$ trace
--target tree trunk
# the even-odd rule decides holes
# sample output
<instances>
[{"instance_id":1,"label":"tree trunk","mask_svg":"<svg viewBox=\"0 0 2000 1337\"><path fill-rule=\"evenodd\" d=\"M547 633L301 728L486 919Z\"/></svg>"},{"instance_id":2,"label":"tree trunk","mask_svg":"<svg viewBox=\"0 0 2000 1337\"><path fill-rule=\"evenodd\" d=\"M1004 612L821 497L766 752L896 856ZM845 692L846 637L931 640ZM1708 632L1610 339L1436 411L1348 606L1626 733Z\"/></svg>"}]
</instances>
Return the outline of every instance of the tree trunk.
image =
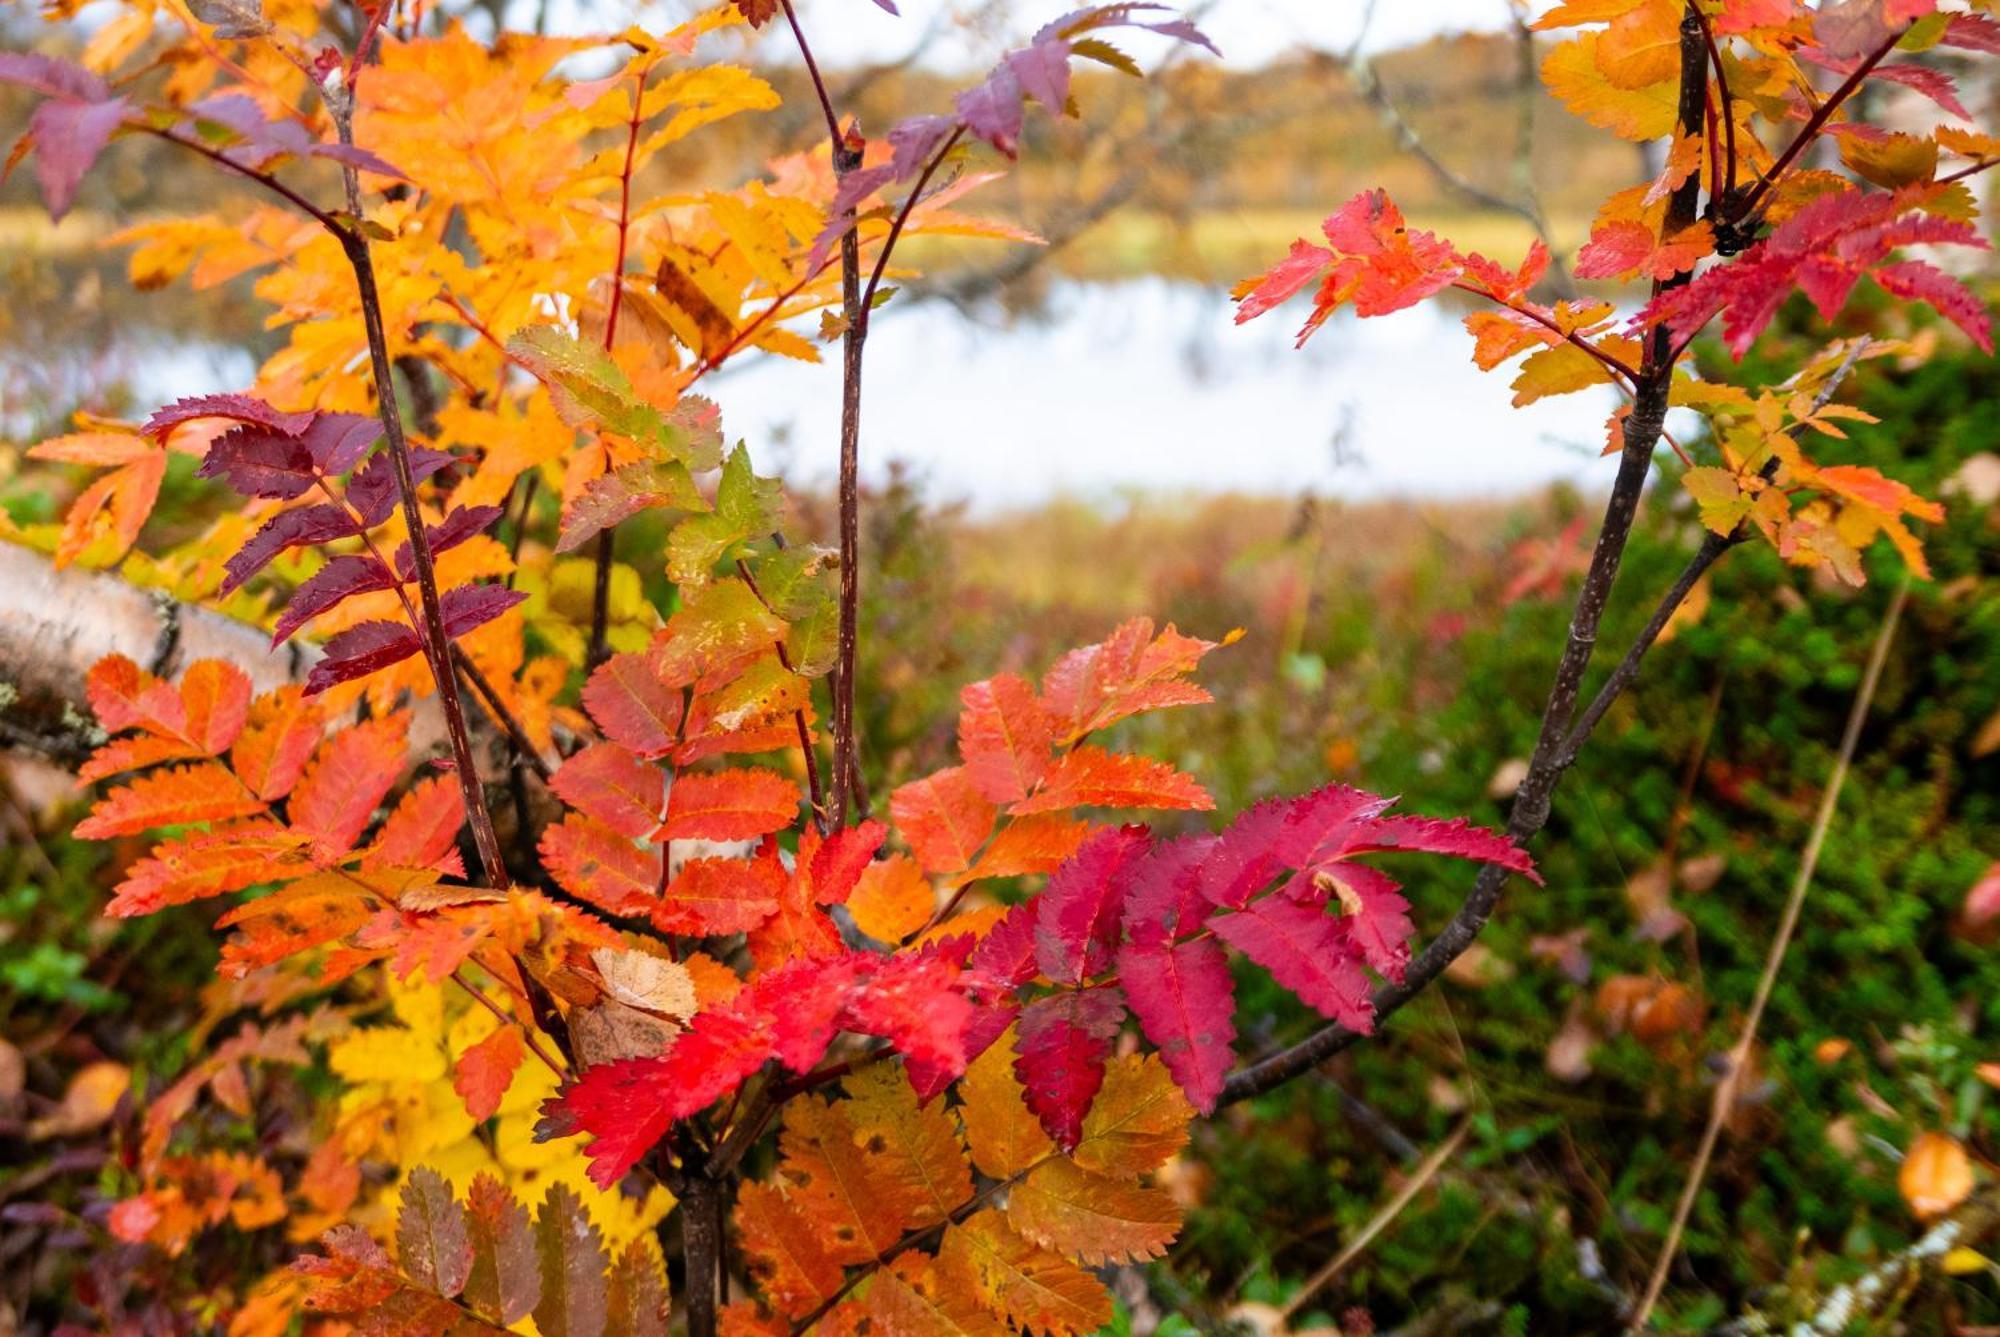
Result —
<instances>
[{"instance_id":1,"label":"tree trunk","mask_svg":"<svg viewBox=\"0 0 2000 1337\"><path fill-rule=\"evenodd\" d=\"M680 1303L686 1317L688 1337L714 1337L718 1330L718 1311L723 1288L722 1261L728 1185L699 1172L686 1179L678 1204L681 1217L682 1251L685 1272Z\"/></svg>"},{"instance_id":2,"label":"tree trunk","mask_svg":"<svg viewBox=\"0 0 2000 1337\"><path fill-rule=\"evenodd\" d=\"M156 674L170 675L199 658L221 658L244 670L259 693L303 678L318 652L297 642L273 651L263 630L132 585L108 573L72 568L58 571L48 559L27 548L0 541L0 743L37 752L70 766L87 757L102 737L88 713L85 685L90 667L106 655L122 654Z\"/></svg>"}]
</instances>

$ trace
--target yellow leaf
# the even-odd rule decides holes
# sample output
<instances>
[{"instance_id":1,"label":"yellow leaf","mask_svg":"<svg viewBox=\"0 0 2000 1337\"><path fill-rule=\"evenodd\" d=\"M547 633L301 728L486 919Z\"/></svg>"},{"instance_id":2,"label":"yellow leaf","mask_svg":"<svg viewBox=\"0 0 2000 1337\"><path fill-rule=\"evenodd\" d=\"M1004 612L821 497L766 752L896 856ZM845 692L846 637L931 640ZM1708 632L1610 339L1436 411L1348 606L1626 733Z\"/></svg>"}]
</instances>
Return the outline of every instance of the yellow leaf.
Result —
<instances>
[{"instance_id":1,"label":"yellow leaf","mask_svg":"<svg viewBox=\"0 0 2000 1337\"><path fill-rule=\"evenodd\" d=\"M1100 1282L1073 1263L1043 1249L1020 1236L997 1211L987 1209L947 1231L938 1255L938 1268L946 1275L970 1287L988 1309L1022 1331L1061 1337L1093 1332L1112 1319L1111 1299Z\"/></svg>"},{"instance_id":2,"label":"yellow leaf","mask_svg":"<svg viewBox=\"0 0 2000 1337\"><path fill-rule=\"evenodd\" d=\"M1023 1237L1044 1247L1094 1265L1160 1257L1178 1232L1181 1218L1180 1208L1164 1190L1112 1179L1083 1170L1070 1161L1058 1158L1039 1165L1009 1193L1006 1209L1008 1220Z\"/></svg>"},{"instance_id":3,"label":"yellow leaf","mask_svg":"<svg viewBox=\"0 0 2000 1337\"><path fill-rule=\"evenodd\" d=\"M1541 76L1549 91L1575 115L1622 138L1635 141L1662 138L1672 133L1677 123L1677 81L1670 79L1630 89L1614 85L1601 68L1598 57L1599 33L1585 33L1552 49L1541 65Z\"/></svg>"},{"instance_id":4,"label":"yellow leaf","mask_svg":"<svg viewBox=\"0 0 2000 1337\"><path fill-rule=\"evenodd\" d=\"M1025 1106L1022 1087L1013 1072L1014 1033L1010 1030L973 1061L960 1082L966 1135L974 1162L982 1173L996 1179L1008 1179L1052 1154L1054 1148L1034 1114Z\"/></svg>"},{"instance_id":5,"label":"yellow leaf","mask_svg":"<svg viewBox=\"0 0 2000 1337\"><path fill-rule=\"evenodd\" d=\"M956 1122L941 1100L921 1105L905 1071L899 1064L875 1063L846 1078L842 1084L849 1098L840 1106L873 1174L888 1184L891 1199L912 1203L907 1225L926 1225L941 1221L973 1195L970 1168Z\"/></svg>"},{"instance_id":6,"label":"yellow leaf","mask_svg":"<svg viewBox=\"0 0 2000 1337\"><path fill-rule=\"evenodd\" d=\"M869 864L846 904L860 931L881 942L894 945L924 926L936 910L936 891L912 858L899 854Z\"/></svg>"},{"instance_id":7,"label":"yellow leaf","mask_svg":"<svg viewBox=\"0 0 2000 1337\"><path fill-rule=\"evenodd\" d=\"M1116 1057L1107 1067L1103 1084L1084 1121L1082 1137L1071 1158L1081 1167L1118 1178L1133 1179L1158 1168L1186 1145L1193 1109L1157 1055L1134 1055Z\"/></svg>"}]
</instances>

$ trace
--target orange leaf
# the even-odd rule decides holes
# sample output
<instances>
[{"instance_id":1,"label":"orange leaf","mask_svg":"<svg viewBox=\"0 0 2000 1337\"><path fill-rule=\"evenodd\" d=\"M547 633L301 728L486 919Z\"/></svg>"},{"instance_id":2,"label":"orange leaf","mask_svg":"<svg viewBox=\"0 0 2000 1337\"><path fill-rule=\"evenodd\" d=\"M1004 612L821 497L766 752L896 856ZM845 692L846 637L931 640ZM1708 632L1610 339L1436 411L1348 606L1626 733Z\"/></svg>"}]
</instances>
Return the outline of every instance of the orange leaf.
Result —
<instances>
[{"instance_id":1,"label":"orange leaf","mask_svg":"<svg viewBox=\"0 0 2000 1337\"><path fill-rule=\"evenodd\" d=\"M1907 1151L1898 1176L1899 1190L1912 1211L1921 1219L1930 1219L1948 1212L1970 1195L1974 1180L1972 1164L1964 1148L1956 1138L1941 1132L1924 1132L1914 1140Z\"/></svg>"},{"instance_id":2,"label":"orange leaf","mask_svg":"<svg viewBox=\"0 0 2000 1337\"><path fill-rule=\"evenodd\" d=\"M464 1102L469 1115L478 1122L490 1118L497 1110L526 1052L518 1028L512 1024L502 1024L486 1037L467 1048L456 1065L453 1087Z\"/></svg>"},{"instance_id":3,"label":"orange leaf","mask_svg":"<svg viewBox=\"0 0 2000 1337\"><path fill-rule=\"evenodd\" d=\"M966 686L961 693L963 708L958 727L959 748L970 780L983 796L994 803L1007 803L1027 797L1048 770L1052 740L1050 722L1031 684L1014 674L1005 674Z\"/></svg>"},{"instance_id":4,"label":"orange leaf","mask_svg":"<svg viewBox=\"0 0 2000 1337\"><path fill-rule=\"evenodd\" d=\"M400 777L405 755L406 718L398 714L370 720L337 733L320 748L286 806L292 827L311 836L323 852L343 855L353 848L383 798Z\"/></svg>"},{"instance_id":5,"label":"orange leaf","mask_svg":"<svg viewBox=\"0 0 2000 1337\"><path fill-rule=\"evenodd\" d=\"M975 788L965 767L953 767L899 787L889 798L892 820L922 867L930 873L952 873L969 867L992 831L997 814L994 806Z\"/></svg>"},{"instance_id":6,"label":"orange leaf","mask_svg":"<svg viewBox=\"0 0 2000 1337\"><path fill-rule=\"evenodd\" d=\"M685 774L677 776L667 796L667 817L654 836L655 840L700 839L721 841L750 839L786 828L797 819L802 793L796 784L771 770L743 768L708 774Z\"/></svg>"},{"instance_id":7,"label":"orange leaf","mask_svg":"<svg viewBox=\"0 0 2000 1337\"><path fill-rule=\"evenodd\" d=\"M1194 779L1165 762L1139 756L1112 753L1093 747L1078 747L1061 758L1051 770L1041 789L1032 797L1009 808L1015 816L1049 812L1083 806L1211 810L1214 801Z\"/></svg>"},{"instance_id":8,"label":"orange leaf","mask_svg":"<svg viewBox=\"0 0 2000 1337\"><path fill-rule=\"evenodd\" d=\"M258 814L264 810L262 803L247 794L226 769L212 762L153 772L106 794L75 829L75 835L88 839L137 834L161 826L219 821Z\"/></svg>"}]
</instances>

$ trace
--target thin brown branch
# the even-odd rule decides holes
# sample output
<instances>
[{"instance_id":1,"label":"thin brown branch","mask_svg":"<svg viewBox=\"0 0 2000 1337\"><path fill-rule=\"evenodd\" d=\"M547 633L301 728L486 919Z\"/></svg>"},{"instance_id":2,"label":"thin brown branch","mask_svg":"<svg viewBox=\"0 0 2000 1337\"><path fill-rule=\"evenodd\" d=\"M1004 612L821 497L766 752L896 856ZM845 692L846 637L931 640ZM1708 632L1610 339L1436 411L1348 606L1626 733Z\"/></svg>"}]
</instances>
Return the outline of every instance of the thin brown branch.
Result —
<instances>
[{"instance_id":1,"label":"thin brown branch","mask_svg":"<svg viewBox=\"0 0 2000 1337\"><path fill-rule=\"evenodd\" d=\"M1909 593L1912 578L1906 573L1888 606L1845 725L1839 749L1745 1019L1713 1095L1709 1116L1659 1255L1630 1326L1633 1332L1643 1331L1661 1295L1721 1132L1734 1103L1761 1021L1791 943L1833 819Z\"/></svg>"},{"instance_id":2,"label":"thin brown branch","mask_svg":"<svg viewBox=\"0 0 2000 1337\"><path fill-rule=\"evenodd\" d=\"M610 291L603 343L606 354L613 352L621 307L630 229L631 189L643 112L643 99L649 70L644 70L638 75L628 127L628 136L620 183L620 204L616 236L616 253L610 276ZM606 526L597 537L590 629L585 664L586 671L593 670L607 658L608 618L614 559L614 525Z\"/></svg>"},{"instance_id":3,"label":"thin brown branch","mask_svg":"<svg viewBox=\"0 0 2000 1337\"><path fill-rule=\"evenodd\" d=\"M451 657L431 548L418 499L400 408L397 403L380 299L368 238L362 232L343 230L338 234L354 274L376 391L377 409L394 469L424 616L417 630L431 671L451 747L466 811L486 883L504 890L510 883L474 757ZM342 143L353 144L351 91L335 92L331 103ZM362 212L358 173L351 165L342 165L350 212L359 220Z\"/></svg>"},{"instance_id":4,"label":"thin brown branch","mask_svg":"<svg viewBox=\"0 0 2000 1337\"><path fill-rule=\"evenodd\" d=\"M1832 116L1858 89L1875 67L1892 52L1902 35L1901 31L1870 53L1823 102L1817 106L1800 131L1771 166L1745 195L1737 207L1733 221L1750 216L1784 173L1820 134Z\"/></svg>"},{"instance_id":5,"label":"thin brown branch","mask_svg":"<svg viewBox=\"0 0 2000 1337\"><path fill-rule=\"evenodd\" d=\"M546 784L552 777L553 771L495 687L464 648L454 643L452 647L453 659L458 671L472 685L489 715L505 732L517 757L531 769Z\"/></svg>"},{"instance_id":6,"label":"thin brown branch","mask_svg":"<svg viewBox=\"0 0 2000 1337\"><path fill-rule=\"evenodd\" d=\"M560 1080L567 1079L568 1073L541 1044L531 1027L505 1012L465 976L462 969L455 969L449 977L506 1026L520 1026L525 1046Z\"/></svg>"},{"instance_id":7,"label":"thin brown branch","mask_svg":"<svg viewBox=\"0 0 2000 1337\"><path fill-rule=\"evenodd\" d=\"M1647 343L1617 474L1571 620L1525 780L1517 794L1506 831L1518 843L1526 843L1546 825L1554 790L1566 768L1563 757L1604 612L1610 599L1654 453L1663 433L1676 354L1663 330ZM1486 864L1454 917L1407 969L1403 979L1376 992L1373 1001L1376 1022L1387 1018L1435 981L1475 941L1495 909L1510 874L1501 867ZM1355 1043L1361 1035L1334 1022L1282 1051L1237 1071L1226 1080L1219 1102L1224 1105L1263 1094ZM1707 58L1699 24L1689 15L1681 25L1681 76L1678 94L1679 123L1689 135L1703 132ZM1700 178L1692 177L1669 198L1667 229L1676 230L1693 222L1701 188ZM1655 287L1657 292L1688 280L1684 274Z\"/></svg>"},{"instance_id":8,"label":"thin brown branch","mask_svg":"<svg viewBox=\"0 0 2000 1337\"><path fill-rule=\"evenodd\" d=\"M1357 1258L1435 1178L1463 1143L1472 1127L1472 1119L1466 1118L1414 1168L1396 1192L1337 1254L1305 1280L1278 1312L1280 1326L1285 1325L1301 1308Z\"/></svg>"}]
</instances>

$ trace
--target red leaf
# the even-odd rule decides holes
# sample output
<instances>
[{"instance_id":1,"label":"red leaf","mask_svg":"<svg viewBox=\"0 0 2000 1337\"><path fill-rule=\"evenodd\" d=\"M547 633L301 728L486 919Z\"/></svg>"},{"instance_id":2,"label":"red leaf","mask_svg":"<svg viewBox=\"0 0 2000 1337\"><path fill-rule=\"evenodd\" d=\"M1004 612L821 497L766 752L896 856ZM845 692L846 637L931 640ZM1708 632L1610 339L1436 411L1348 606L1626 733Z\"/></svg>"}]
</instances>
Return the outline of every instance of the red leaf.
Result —
<instances>
[{"instance_id":1,"label":"red leaf","mask_svg":"<svg viewBox=\"0 0 2000 1337\"><path fill-rule=\"evenodd\" d=\"M665 756L676 744L683 711L682 692L666 684L658 668L660 652L657 646L644 652L623 652L612 655L592 673L582 692L585 707L606 736L644 759Z\"/></svg>"},{"instance_id":2,"label":"red leaf","mask_svg":"<svg viewBox=\"0 0 2000 1337\"><path fill-rule=\"evenodd\" d=\"M658 826L666 795L665 776L659 767L640 761L631 751L613 742L588 745L563 762L550 780L550 788L567 804L623 836L634 839L645 837Z\"/></svg>"},{"instance_id":3,"label":"red leaf","mask_svg":"<svg viewBox=\"0 0 2000 1337\"><path fill-rule=\"evenodd\" d=\"M1302 239L1295 239L1286 258L1240 293L1235 321L1240 324L1265 313L1311 285L1337 258L1333 251Z\"/></svg>"},{"instance_id":4,"label":"red leaf","mask_svg":"<svg viewBox=\"0 0 2000 1337\"><path fill-rule=\"evenodd\" d=\"M1349 1029L1362 1034L1373 1031L1373 1009L1367 978L1358 961L1344 922L1284 896L1264 896L1237 912L1218 914L1208 921L1218 936L1267 969L1275 979L1309 1005Z\"/></svg>"},{"instance_id":5,"label":"red leaf","mask_svg":"<svg viewBox=\"0 0 2000 1337\"><path fill-rule=\"evenodd\" d=\"M1104 1066L1125 1010L1117 992L1109 989L1068 990L1034 1001L1022 1012L1018 1026L1015 1071L1023 1087L1024 1100L1053 1141L1065 1152L1074 1150L1081 1138L1083 1120L1103 1081Z\"/></svg>"},{"instance_id":6,"label":"red leaf","mask_svg":"<svg viewBox=\"0 0 2000 1337\"><path fill-rule=\"evenodd\" d=\"M838 830L825 837L810 861L810 880L815 903L821 905L845 904L850 895L887 835L887 827L878 821L870 820L859 825Z\"/></svg>"},{"instance_id":7,"label":"red leaf","mask_svg":"<svg viewBox=\"0 0 2000 1337\"><path fill-rule=\"evenodd\" d=\"M963 708L958 727L959 746L971 784L987 799L999 805L1025 799L1049 769L1052 735L1049 721L1032 686L1017 675L1007 674L966 686L961 693Z\"/></svg>"},{"instance_id":8,"label":"red leaf","mask_svg":"<svg viewBox=\"0 0 2000 1337\"><path fill-rule=\"evenodd\" d=\"M411 788L388 817L369 852L368 867L435 868L458 876L464 871L457 855L457 840L465 820L462 789L455 777L437 776L424 779Z\"/></svg>"},{"instance_id":9,"label":"red leaf","mask_svg":"<svg viewBox=\"0 0 2000 1337\"><path fill-rule=\"evenodd\" d=\"M692 1115L733 1090L775 1054L769 1018L726 1006L700 1012L661 1057L626 1060L592 1068L545 1105L538 1140L583 1131L593 1138L584 1150L591 1161L590 1178L603 1189L615 1185L678 1120Z\"/></svg>"},{"instance_id":10,"label":"red leaf","mask_svg":"<svg viewBox=\"0 0 2000 1337\"><path fill-rule=\"evenodd\" d=\"M1078 983L1107 969L1120 935L1123 899L1129 867L1149 848L1150 836L1144 826L1129 826L1096 832L1052 878L1035 902L1037 958L1042 973L1058 983Z\"/></svg>"},{"instance_id":11,"label":"red leaf","mask_svg":"<svg viewBox=\"0 0 2000 1337\"><path fill-rule=\"evenodd\" d=\"M1495 864L1522 875L1539 885L1542 881L1529 854L1505 836L1460 819L1441 819L1396 815L1377 818L1340 844L1336 854L1328 841L1311 850L1307 863L1365 853L1392 851L1417 851Z\"/></svg>"},{"instance_id":12,"label":"red leaf","mask_svg":"<svg viewBox=\"0 0 2000 1337\"><path fill-rule=\"evenodd\" d=\"M1233 1059L1233 983L1225 954L1213 939L1194 939L1169 947L1167 939L1145 944L1127 942L1118 955L1119 982L1144 1034L1157 1047L1164 1062L1193 1105L1204 1114L1212 1112Z\"/></svg>"},{"instance_id":13,"label":"red leaf","mask_svg":"<svg viewBox=\"0 0 2000 1337\"><path fill-rule=\"evenodd\" d=\"M993 805L974 787L964 767L942 769L925 778L901 786L890 795L891 818L918 861L927 872L954 873L969 867L991 833L997 813Z\"/></svg>"},{"instance_id":14,"label":"red leaf","mask_svg":"<svg viewBox=\"0 0 2000 1337\"><path fill-rule=\"evenodd\" d=\"M1032 797L1012 805L1008 811L1016 817L1084 806L1208 810L1214 807L1213 800L1195 779L1167 763L1146 757L1108 752L1092 746L1079 746L1066 753L1051 767L1041 788Z\"/></svg>"},{"instance_id":15,"label":"red leaf","mask_svg":"<svg viewBox=\"0 0 2000 1337\"><path fill-rule=\"evenodd\" d=\"M579 813L570 813L560 823L544 829L538 846L545 869L564 890L613 914L623 916L644 915L653 909L660 881L661 853L657 848L642 848L603 823Z\"/></svg>"},{"instance_id":16,"label":"red leaf","mask_svg":"<svg viewBox=\"0 0 2000 1337\"><path fill-rule=\"evenodd\" d=\"M653 837L658 840L699 839L722 841L751 839L786 828L797 820L802 795L798 785L771 770L745 768L706 774L680 774L667 795L667 817Z\"/></svg>"},{"instance_id":17,"label":"red leaf","mask_svg":"<svg viewBox=\"0 0 2000 1337\"><path fill-rule=\"evenodd\" d=\"M660 902L651 909L653 925L663 932L687 936L725 935L752 930L777 913L786 883L784 871L775 860L691 859L672 880Z\"/></svg>"},{"instance_id":18,"label":"red leaf","mask_svg":"<svg viewBox=\"0 0 2000 1337\"><path fill-rule=\"evenodd\" d=\"M1961 281L1924 261L1910 260L1881 266L1871 273L1875 282L1891 295L1908 300L1919 300L1928 304L1956 325L1984 352L1991 354L1994 350L1991 315L1983 301Z\"/></svg>"},{"instance_id":19,"label":"red leaf","mask_svg":"<svg viewBox=\"0 0 2000 1337\"><path fill-rule=\"evenodd\" d=\"M966 997L961 968L936 950L920 949L890 957L863 973L847 993L842 1014L843 1028L856 1033L881 1037L920 1070L957 1077L969 1061L965 1036L974 1016L973 1004Z\"/></svg>"}]
</instances>

